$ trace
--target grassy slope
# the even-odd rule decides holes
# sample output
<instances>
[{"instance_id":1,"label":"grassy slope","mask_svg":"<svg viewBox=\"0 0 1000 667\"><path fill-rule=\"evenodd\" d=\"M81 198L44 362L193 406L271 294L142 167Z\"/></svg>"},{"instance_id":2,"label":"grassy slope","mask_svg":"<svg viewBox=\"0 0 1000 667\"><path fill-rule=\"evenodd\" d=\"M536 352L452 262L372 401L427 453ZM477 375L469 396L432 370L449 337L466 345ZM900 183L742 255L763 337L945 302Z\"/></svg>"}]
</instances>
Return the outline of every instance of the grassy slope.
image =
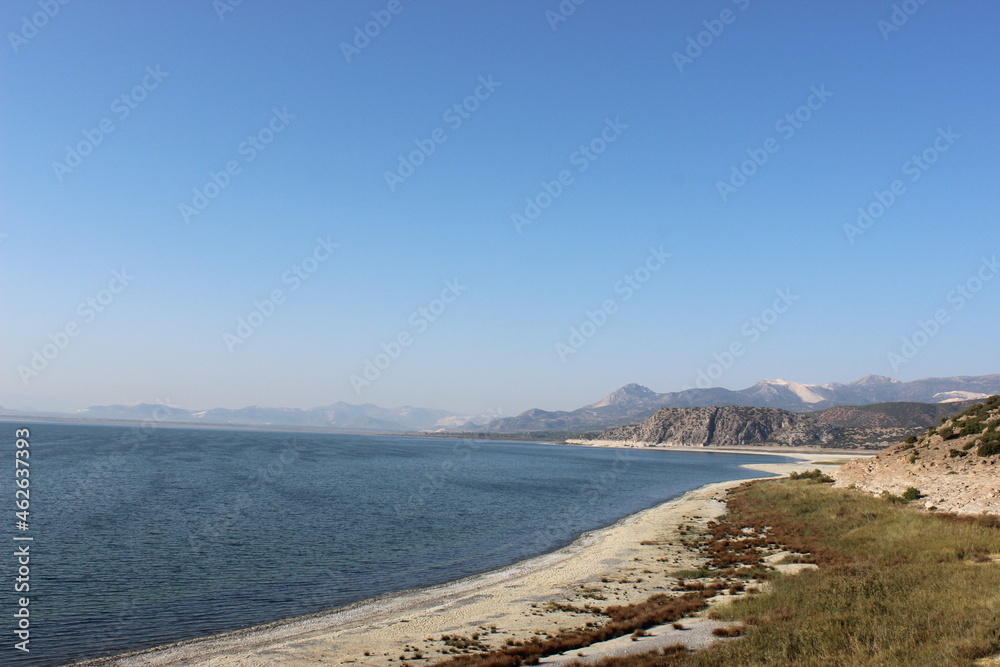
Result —
<instances>
[{"instance_id":1,"label":"grassy slope","mask_svg":"<svg viewBox=\"0 0 1000 667\"><path fill-rule=\"evenodd\" d=\"M1000 553L1000 523L994 517L977 520L958 520L931 514L854 492L807 481L776 480L751 484L733 496L726 520L733 528L770 526L767 534L796 552L809 553L821 568L791 577L775 577L770 592L745 598L718 612L724 619L748 623L745 637L696 654L609 660L602 664L616 667L658 665L778 665L782 666L969 665L979 658L1000 652L1000 563L982 561L986 555Z\"/></svg>"}]
</instances>

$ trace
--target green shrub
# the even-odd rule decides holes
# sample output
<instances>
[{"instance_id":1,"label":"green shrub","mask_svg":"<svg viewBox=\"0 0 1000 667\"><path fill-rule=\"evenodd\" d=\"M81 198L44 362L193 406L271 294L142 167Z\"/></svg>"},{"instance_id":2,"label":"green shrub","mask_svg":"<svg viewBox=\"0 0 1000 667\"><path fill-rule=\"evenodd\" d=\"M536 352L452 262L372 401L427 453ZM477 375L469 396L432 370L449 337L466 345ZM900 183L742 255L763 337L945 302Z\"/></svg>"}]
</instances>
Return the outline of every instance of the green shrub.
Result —
<instances>
[{"instance_id":1,"label":"green shrub","mask_svg":"<svg viewBox=\"0 0 1000 667\"><path fill-rule=\"evenodd\" d=\"M983 442L979 447L977 451L978 456L983 457L993 456L999 454L1000 454L1000 442L993 441L989 442Z\"/></svg>"},{"instance_id":2,"label":"green shrub","mask_svg":"<svg viewBox=\"0 0 1000 667\"><path fill-rule=\"evenodd\" d=\"M965 436L982 433L984 429L984 423L979 419L974 419L966 422L965 423L959 432L959 436Z\"/></svg>"},{"instance_id":3,"label":"green shrub","mask_svg":"<svg viewBox=\"0 0 1000 667\"><path fill-rule=\"evenodd\" d=\"M967 456L967 452L962 450L950 449L949 454L950 458L962 457Z\"/></svg>"},{"instance_id":4,"label":"green shrub","mask_svg":"<svg viewBox=\"0 0 1000 667\"><path fill-rule=\"evenodd\" d=\"M794 472L789 475L789 478L795 480L810 480L822 483L833 483L834 479L823 473L818 469L814 469L810 471L805 471L800 473Z\"/></svg>"},{"instance_id":5,"label":"green shrub","mask_svg":"<svg viewBox=\"0 0 1000 667\"><path fill-rule=\"evenodd\" d=\"M961 413L958 417L982 417L991 411L1000 407L1000 396L992 396L983 403L978 404Z\"/></svg>"},{"instance_id":6,"label":"green shrub","mask_svg":"<svg viewBox=\"0 0 1000 667\"><path fill-rule=\"evenodd\" d=\"M984 444L1000 443L1000 431L996 430L996 424L994 424L988 431L984 433L980 439Z\"/></svg>"},{"instance_id":7,"label":"green shrub","mask_svg":"<svg viewBox=\"0 0 1000 667\"><path fill-rule=\"evenodd\" d=\"M902 499L908 502L918 499L923 495L919 490L914 487L909 487L902 493Z\"/></svg>"},{"instance_id":8,"label":"green shrub","mask_svg":"<svg viewBox=\"0 0 1000 667\"><path fill-rule=\"evenodd\" d=\"M916 435L911 435L904 440L905 443L910 444L914 443L918 440L917 439Z\"/></svg>"}]
</instances>

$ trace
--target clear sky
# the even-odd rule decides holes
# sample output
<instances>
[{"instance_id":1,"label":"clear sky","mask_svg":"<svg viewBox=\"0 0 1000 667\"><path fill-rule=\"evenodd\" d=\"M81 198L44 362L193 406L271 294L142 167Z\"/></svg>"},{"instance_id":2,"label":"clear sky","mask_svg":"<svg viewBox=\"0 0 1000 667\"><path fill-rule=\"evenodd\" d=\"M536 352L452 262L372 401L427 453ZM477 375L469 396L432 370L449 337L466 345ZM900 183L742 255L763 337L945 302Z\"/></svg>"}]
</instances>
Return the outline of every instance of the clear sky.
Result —
<instances>
[{"instance_id":1,"label":"clear sky","mask_svg":"<svg viewBox=\"0 0 1000 667\"><path fill-rule=\"evenodd\" d=\"M907 378L997 372L998 301L1000 180L1000 5L992 1L894 2L633 1L360 2L195 0L144 2L6 0L1 6L0 222L2 397L56 398L84 405L168 400L179 407L316 406L340 400L512 414L527 408L574 409L632 381L665 392L696 384L700 372L711 372L714 385L740 389L764 378L843 383L871 373Z\"/></svg>"}]
</instances>

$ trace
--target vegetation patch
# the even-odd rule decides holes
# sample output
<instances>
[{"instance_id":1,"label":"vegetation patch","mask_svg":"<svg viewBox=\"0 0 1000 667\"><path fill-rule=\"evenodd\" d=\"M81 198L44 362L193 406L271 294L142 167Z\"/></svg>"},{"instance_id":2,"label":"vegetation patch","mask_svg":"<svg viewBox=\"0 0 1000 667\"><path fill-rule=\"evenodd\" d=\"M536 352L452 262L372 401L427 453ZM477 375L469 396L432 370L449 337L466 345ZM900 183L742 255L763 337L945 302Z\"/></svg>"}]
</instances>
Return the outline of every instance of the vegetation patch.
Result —
<instances>
[{"instance_id":1,"label":"vegetation patch","mask_svg":"<svg viewBox=\"0 0 1000 667\"><path fill-rule=\"evenodd\" d=\"M823 473L818 469L814 469L810 471L792 472L788 477L793 480L810 480L822 483L828 483L832 484L835 481L831 477Z\"/></svg>"},{"instance_id":2,"label":"vegetation patch","mask_svg":"<svg viewBox=\"0 0 1000 667\"><path fill-rule=\"evenodd\" d=\"M701 590L677 596L662 594L653 595L644 602L628 605L616 605L605 608L601 613L609 619L601 625L590 624L582 628L564 630L552 637L538 638L523 642L508 640L507 646L486 653L458 656L435 663L435 667L513 667L536 664L541 657L552 655L585 647L595 643L626 635L643 636L636 631L675 621L685 616L707 607L707 599L717 594L716 590ZM463 641L462 648L487 648L482 645L474 646ZM451 638L451 645L455 646L455 639Z\"/></svg>"},{"instance_id":3,"label":"vegetation patch","mask_svg":"<svg viewBox=\"0 0 1000 667\"><path fill-rule=\"evenodd\" d=\"M810 553L820 567L794 576L773 578L766 593L744 597L713 613L717 618L746 626L742 637L699 652L612 658L596 663L602 667L773 665L784 667L842 667L972 665L976 660L1000 653L1000 566L983 555L1000 553L1000 516L975 517L928 513L901 504L887 503L865 494L804 481L770 480L742 486L728 501L728 513L721 522L729 535L768 526L767 537L781 542L791 552Z\"/></svg>"},{"instance_id":4,"label":"vegetation patch","mask_svg":"<svg viewBox=\"0 0 1000 667\"><path fill-rule=\"evenodd\" d=\"M990 442L983 442L979 447L977 451L978 456L984 457L993 456L1000 454L1000 441L992 441Z\"/></svg>"}]
</instances>

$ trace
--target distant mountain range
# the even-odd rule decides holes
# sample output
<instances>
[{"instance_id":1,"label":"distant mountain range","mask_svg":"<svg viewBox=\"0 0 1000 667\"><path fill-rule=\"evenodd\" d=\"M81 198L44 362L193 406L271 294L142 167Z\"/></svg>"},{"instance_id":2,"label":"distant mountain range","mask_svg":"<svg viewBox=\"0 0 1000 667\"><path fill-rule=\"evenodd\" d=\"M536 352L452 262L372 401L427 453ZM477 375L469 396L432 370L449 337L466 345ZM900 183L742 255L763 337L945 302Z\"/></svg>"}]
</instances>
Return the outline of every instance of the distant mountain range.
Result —
<instances>
[{"instance_id":1,"label":"distant mountain range","mask_svg":"<svg viewBox=\"0 0 1000 667\"><path fill-rule=\"evenodd\" d=\"M941 403L980 399L1000 392L1000 375L929 378L905 382L882 376L870 375L848 384L809 385L783 380L763 380L748 388L734 391L722 388L690 389L679 392L657 393L642 385L629 384L613 392L600 401L572 411L551 412L539 409L528 410L516 416L492 421L487 428L491 432L550 431L592 431L641 422L663 407L739 406L776 408L796 412L814 412L836 406L861 405L891 402Z\"/></svg>"},{"instance_id":2,"label":"distant mountain range","mask_svg":"<svg viewBox=\"0 0 1000 667\"><path fill-rule=\"evenodd\" d=\"M73 411L50 411L0 410L2 416L31 416L90 421L159 421L192 424L298 428L338 431L399 432L429 431L506 433L545 432L581 433L642 422L664 407L738 406L776 408L796 412L815 412L836 406L855 406L889 402L942 403L982 398L1000 393L1000 375L930 378L907 382L880 376L871 375L849 384L808 385L782 380L764 380L746 389L734 391L722 388L692 389L679 392L657 393L639 384L626 385L597 402L572 411L529 410L513 417L498 418L494 415L464 415L440 409L405 406L389 409L370 404L358 405L341 402L309 409L260 407L254 406L237 409L218 408L196 411L154 404L95 406Z\"/></svg>"},{"instance_id":3,"label":"distant mountain range","mask_svg":"<svg viewBox=\"0 0 1000 667\"><path fill-rule=\"evenodd\" d=\"M147 404L95 406L70 412L29 412L0 409L0 416L32 416L89 421L160 422L169 423L243 426L352 431L393 432L452 430L473 423L477 428L489 421L490 415L469 416L438 409L405 406L388 410L372 404L356 405L342 402L310 409L260 407L254 406L237 409L216 408L202 411L194 411L158 404Z\"/></svg>"}]
</instances>

